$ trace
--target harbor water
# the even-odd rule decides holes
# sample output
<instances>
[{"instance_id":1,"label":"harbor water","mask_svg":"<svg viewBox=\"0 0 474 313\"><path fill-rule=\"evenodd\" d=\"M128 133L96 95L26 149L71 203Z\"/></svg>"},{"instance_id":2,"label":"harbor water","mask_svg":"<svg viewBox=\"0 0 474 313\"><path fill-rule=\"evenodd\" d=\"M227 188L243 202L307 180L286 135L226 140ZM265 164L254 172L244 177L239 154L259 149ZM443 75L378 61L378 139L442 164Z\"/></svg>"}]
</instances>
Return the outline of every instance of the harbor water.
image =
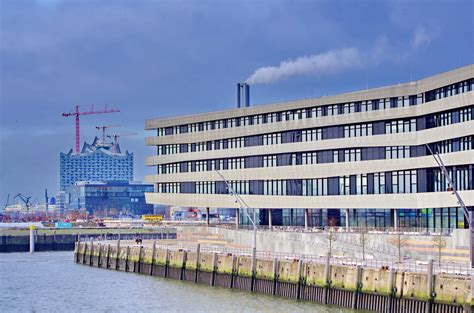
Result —
<instances>
[{"instance_id":1,"label":"harbor water","mask_svg":"<svg viewBox=\"0 0 474 313\"><path fill-rule=\"evenodd\" d=\"M192 283L156 277L94 268L73 263L73 252L43 252L34 254L24 253L0 253L0 312L146 312L301 312L305 311L333 313L338 312L355 312L351 310L305 302L223 288L198 285Z\"/></svg>"}]
</instances>

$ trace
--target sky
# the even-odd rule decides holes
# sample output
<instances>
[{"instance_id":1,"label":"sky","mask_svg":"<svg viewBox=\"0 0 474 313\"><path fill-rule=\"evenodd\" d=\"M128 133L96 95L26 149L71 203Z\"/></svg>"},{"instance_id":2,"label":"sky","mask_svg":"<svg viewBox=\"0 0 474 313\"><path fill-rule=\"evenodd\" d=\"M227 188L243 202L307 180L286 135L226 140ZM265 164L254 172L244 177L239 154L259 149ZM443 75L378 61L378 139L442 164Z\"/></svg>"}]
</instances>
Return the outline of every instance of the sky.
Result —
<instances>
[{"instance_id":1,"label":"sky","mask_svg":"<svg viewBox=\"0 0 474 313\"><path fill-rule=\"evenodd\" d=\"M474 2L469 0L327 1L281 0L172 0L76 0L0 0L0 205L4 204L8 194L23 193L42 204L45 187L51 196L59 192L59 154L74 147L74 118L64 118L62 113L71 111L77 104L86 111L93 104L119 108L121 113L85 116L81 120L81 144L100 134L94 126L116 124L122 127L110 129L112 133L138 133L121 139L121 147L135 154L135 180L143 180L145 175L153 173L155 169L144 166L145 157L156 151L144 145L144 138L154 134L143 130L146 119L235 108L235 83L245 81L251 84L251 104L256 105L323 96L411 81L452 69L474 63Z\"/></svg>"}]
</instances>

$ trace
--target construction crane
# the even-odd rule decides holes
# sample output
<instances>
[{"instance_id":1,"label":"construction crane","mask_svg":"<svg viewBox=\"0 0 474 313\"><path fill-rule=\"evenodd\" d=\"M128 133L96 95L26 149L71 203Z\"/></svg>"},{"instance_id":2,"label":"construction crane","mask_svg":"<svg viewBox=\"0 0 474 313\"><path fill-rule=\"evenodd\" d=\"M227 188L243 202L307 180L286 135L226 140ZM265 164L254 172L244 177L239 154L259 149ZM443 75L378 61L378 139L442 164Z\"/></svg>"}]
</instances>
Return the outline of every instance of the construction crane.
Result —
<instances>
[{"instance_id":1,"label":"construction crane","mask_svg":"<svg viewBox=\"0 0 474 313\"><path fill-rule=\"evenodd\" d=\"M103 109L96 110L93 105L92 105L90 110L81 112L79 110L79 106L75 106L75 111L72 111L68 113L61 114L65 117L75 116L76 130L75 137L76 135L75 142L75 149L76 153L80 153L80 123L79 116L84 115L102 114L107 113L111 113L120 112L120 110L118 109L109 109L106 104Z\"/></svg>"},{"instance_id":2,"label":"construction crane","mask_svg":"<svg viewBox=\"0 0 474 313\"><path fill-rule=\"evenodd\" d=\"M106 129L115 127L119 127L121 125L104 125L102 126L96 126L97 131L98 130L101 130L102 132L102 145L105 145L106 131ZM108 135L107 137L109 137Z\"/></svg>"},{"instance_id":3,"label":"construction crane","mask_svg":"<svg viewBox=\"0 0 474 313\"><path fill-rule=\"evenodd\" d=\"M49 202L48 191L49 190L45 189L45 209L47 213L49 208Z\"/></svg>"},{"instance_id":4,"label":"construction crane","mask_svg":"<svg viewBox=\"0 0 474 313\"><path fill-rule=\"evenodd\" d=\"M114 142L115 147L118 143L119 138L121 137L132 136L137 135L137 133L128 133L126 134L116 134L106 136L109 138L113 138Z\"/></svg>"},{"instance_id":5,"label":"construction crane","mask_svg":"<svg viewBox=\"0 0 474 313\"><path fill-rule=\"evenodd\" d=\"M9 195L8 193L6 202L4 208L5 209L9 204L10 194Z\"/></svg>"},{"instance_id":6,"label":"construction crane","mask_svg":"<svg viewBox=\"0 0 474 313\"><path fill-rule=\"evenodd\" d=\"M14 197L14 199L19 198L24 203L27 210L28 212L31 204L30 201L31 196L26 196L20 193L18 194Z\"/></svg>"}]
</instances>

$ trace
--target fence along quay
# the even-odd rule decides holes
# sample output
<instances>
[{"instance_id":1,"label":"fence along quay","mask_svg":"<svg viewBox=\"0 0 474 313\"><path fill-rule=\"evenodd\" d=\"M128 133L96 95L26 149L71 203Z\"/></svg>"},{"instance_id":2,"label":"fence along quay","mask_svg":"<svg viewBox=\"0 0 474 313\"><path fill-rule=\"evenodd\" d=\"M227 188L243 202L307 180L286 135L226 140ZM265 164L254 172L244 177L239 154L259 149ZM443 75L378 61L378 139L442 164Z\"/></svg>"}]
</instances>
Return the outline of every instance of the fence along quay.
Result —
<instances>
[{"instance_id":1,"label":"fence along quay","mask_svg":"<svg viewBox=\"0 0 474 313\"><path fill-rule=\"evenodd\" d=\"M278 257L253 256L243 253L223 253L198 245L193 249L184 249L178 246L157 245L155 241L152 247L137 245L122 244L118 242L75 242L74 262L82 264L102 268L162 277L202 284L236 289L344 307L378 312L439 313L471 313L474 306L471 291L472 278L470 273L456 274L434 273L433 262L429 262L426 272L414 272L402 269L386 268L371 268L358 265L344 265L332 263L328 255L323 262L302 259Z\"/></svg>"}]
</instances>

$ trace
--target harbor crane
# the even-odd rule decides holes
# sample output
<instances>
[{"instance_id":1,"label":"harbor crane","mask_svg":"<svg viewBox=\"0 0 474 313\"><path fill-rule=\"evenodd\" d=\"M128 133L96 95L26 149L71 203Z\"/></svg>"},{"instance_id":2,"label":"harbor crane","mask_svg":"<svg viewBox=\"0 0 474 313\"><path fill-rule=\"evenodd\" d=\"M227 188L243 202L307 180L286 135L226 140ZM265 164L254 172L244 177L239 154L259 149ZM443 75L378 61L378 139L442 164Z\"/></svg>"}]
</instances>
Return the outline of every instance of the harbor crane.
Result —
<instances>
[{"instance_id":1,"label":"harbor crane","mask_svg":"<svg viewBox=\"0 0 474 313\"><path fill-rule=\"evenodd\" d=\"M9 204L10 194L8 193L6 202L4 206L4 210L7 206L8 207Z\"/></svg>"},{"instance_id":2,"label":"harbor crane","mask_svg":"<svg viewBox=\"0 0 474 313\"><path fill-rule=\"evenodd\" d=\"M100 114L120 112L120 109L108 108L106 104L105 106L99 109L96 109L93 104L90 109L87 111L80 112L78 104L73 111L66 113L62 113L62 116L67 117L74 116L75 118L75 151L76 153L80 153L80 118L78 118L82 115L89 115Z\"/></svg>"},{"instance_id":3,"label":"harbor crane","mask_svg":"<svg viewBox=\"0 0 474 313\"><path fill-rule=\"evenodd\" d=\"M27 210L28 212L31 204L30 201L30 199L33 197L29 196L26 196L20 193L18 194L14 197L14 199L18 198L24 203Z\"/></svg>"}]
</instances>

